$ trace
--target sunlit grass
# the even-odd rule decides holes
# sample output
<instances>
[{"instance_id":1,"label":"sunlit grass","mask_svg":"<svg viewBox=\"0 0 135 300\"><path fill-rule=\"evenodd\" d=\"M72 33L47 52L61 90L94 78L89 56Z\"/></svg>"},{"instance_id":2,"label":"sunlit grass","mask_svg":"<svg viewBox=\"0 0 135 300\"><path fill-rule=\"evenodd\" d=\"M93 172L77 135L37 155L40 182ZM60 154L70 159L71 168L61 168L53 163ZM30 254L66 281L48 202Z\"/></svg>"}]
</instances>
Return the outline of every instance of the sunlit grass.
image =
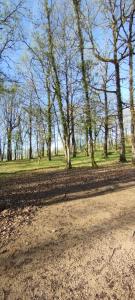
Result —
<instances>
[{"instance_id":1,"label":"sunlit grass","mask_svg":"<svg viewBox=\"0 0 135 300\"><path fill-rule=\"evenodd\" d=\"M65 167L65 162L64 155L60 155L58 156L54 156L52 157L52 161L48 161L47 157L43 158L39 161L38 159L26 160L21 160L9 162L1 162L0 165L0 177L7 176L17 173L22 172L37 170L42 169L50 170L53 169L64 169ZM99 166L106 165L114 163L114 164L118 162L119 160L119 153L120 152L111 150L106 160L103 156L103 151L101 150L97 150L95 154L95 158L98 165ZM90 157L86 157L85 153L78 153L76 158L72 158L72 166L75 167L86 167L91 166L91 162ZM127 147L126 149L126 153L127 159L129 162L131 159L131 147Z\"/></svg>"},{"instance_id":2,"label":"sunlit grass","mask_svg":"<svg viewBox=\"0 0 135 300\"><path fill-rule=\"evenodd\" d=\"M36 158L31 160L26 159L24 160L20 160L9 162L4 162L0 163L0 176L8 174L16 173L25 171L29 171L41 169L62 168L66 167L65 166L64 156L54 156L56 157L52 157L52 161L48 161L48 160L46 157L40 160L40 161L37 159Z\"/></svg>"}]
</instances>

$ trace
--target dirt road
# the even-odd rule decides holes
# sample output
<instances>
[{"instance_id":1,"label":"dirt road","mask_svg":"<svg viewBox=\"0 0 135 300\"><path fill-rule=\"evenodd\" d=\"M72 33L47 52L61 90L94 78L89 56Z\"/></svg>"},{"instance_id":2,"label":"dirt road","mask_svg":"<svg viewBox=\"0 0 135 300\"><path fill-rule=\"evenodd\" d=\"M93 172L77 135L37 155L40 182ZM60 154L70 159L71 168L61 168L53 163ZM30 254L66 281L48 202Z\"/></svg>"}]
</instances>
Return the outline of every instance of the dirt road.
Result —
<instances>
[{"instance_id":1,"label":"dirt road","mask_svg":"<svg viewBox=\"0 0 135 300\"><path fill-rule=\"evenodd\" d=\"M28 175L23 180L19 177L3 181L0 198L2 210L1 215L1 225L0 272L0 299L19 300L39 299L52 300L93 300L99 299L122 300L135 299L135 183L135 168L115 169L93 171L83 170L79 172L78 181L76 170L66 173L66 171L43 174L35 173L32 177ZM39 205L31 199L37 199L39 193ZM46 199L47 206L42 200ZM6 230L6 226L11 229ZM8 184L14 181L14 184Z\"/></svg>"}]
</instances>

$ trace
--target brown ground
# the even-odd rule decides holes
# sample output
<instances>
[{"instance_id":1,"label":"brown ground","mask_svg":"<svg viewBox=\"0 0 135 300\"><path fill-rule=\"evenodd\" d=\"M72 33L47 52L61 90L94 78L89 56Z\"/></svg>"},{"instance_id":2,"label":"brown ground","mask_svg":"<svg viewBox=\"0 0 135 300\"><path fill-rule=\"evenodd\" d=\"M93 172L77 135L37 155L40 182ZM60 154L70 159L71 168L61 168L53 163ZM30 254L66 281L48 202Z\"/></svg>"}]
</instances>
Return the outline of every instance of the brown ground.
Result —
<instances>
[{"instance_id":1,"label":"brown ground","mask_svg":"<svg viewBox=\"0 0 135 300\"><path fill-rule=\"evenodd\" d=\"M91 300L105 299L122 300L135 299L135 168L128 165L122 167L119 165L116 167L102 168L97 170L85 169L75 169L71 171L40 172L28 173L24 175L17 175L12 178L0 179L1 188L0 193L1 222L0 227L1 234L0 259L0 300L4 299L15 300L28 299L63 300Z\"/></svg>"}]
</instances>

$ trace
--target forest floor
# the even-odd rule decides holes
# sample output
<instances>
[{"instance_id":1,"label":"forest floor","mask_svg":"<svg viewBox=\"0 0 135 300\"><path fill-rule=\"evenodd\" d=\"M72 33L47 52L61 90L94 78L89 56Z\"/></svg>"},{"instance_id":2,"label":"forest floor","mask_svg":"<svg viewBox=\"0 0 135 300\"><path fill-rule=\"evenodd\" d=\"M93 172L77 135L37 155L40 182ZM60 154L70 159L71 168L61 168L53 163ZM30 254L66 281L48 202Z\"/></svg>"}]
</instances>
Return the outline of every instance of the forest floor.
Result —
<instances>
[{"instance_id":1,"label":"forest floor","mask_svg":"<svg viewBox=\"0 0 135 300\"><path fill-rule=\"evenodd\" d=\"M31 300L35 299L52 300L96 300L100 299L121 300L135 299L135 168L129 164L122 165L118 164L106 167L101 167L96 170L88 168L77 168L69 171L63 170L54 170L50 171L40 170L18 174L7 177L0 178L0 290L0 300Z\"/></svg>"}]
</instances>

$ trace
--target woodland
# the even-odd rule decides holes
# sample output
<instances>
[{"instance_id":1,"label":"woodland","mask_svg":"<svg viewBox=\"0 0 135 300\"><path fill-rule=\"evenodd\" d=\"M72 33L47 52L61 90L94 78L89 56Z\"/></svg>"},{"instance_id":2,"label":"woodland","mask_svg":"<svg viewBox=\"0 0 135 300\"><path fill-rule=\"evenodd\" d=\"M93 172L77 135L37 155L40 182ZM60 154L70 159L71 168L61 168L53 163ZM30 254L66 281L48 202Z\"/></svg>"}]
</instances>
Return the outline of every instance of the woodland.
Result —
<instances>
[{"instance_id":1,"label":"woodland","mask_svg":"<svg viewBox=\"0 0 135 300\"><path fill-rule=\"evenodd\" d=\"M124 300L135 299L135 150L135 0L129 0L9 0L0 0L0 300L29 300L33 299L48 300Z\"/></svg>"}]
</instances>

